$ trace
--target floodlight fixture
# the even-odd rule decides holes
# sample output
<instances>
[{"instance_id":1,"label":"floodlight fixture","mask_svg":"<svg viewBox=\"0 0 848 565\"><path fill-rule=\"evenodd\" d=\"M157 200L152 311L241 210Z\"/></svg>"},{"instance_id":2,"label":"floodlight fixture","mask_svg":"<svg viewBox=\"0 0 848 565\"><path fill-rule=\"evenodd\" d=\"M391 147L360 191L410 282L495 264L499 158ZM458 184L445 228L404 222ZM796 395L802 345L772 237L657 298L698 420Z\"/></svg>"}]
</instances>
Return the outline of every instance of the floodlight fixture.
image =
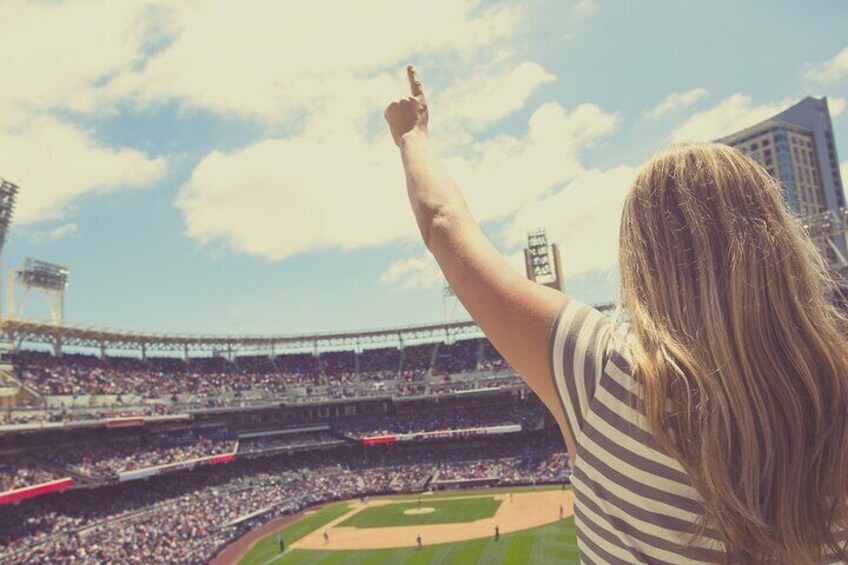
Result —
<instances>
[{"instance_id":1,"label":"floodlight fixture","mask_svg":"<svg viewBox=\"0 0 848 565\"><path fill-rule=\"evenodd\" d=\"M68 282L69 271L66 267L44 261L34 259L26 257L23 269L18 271L18 279L24 284L30 287L59 291L63 291L67 288Z\"/></svg>"},{"instance_id":2,"label":"floodlight fixture","mask_svg":"<svg viewBox=\"0 0 848 565\"><path fill-rule=\"evenodd\" d=\"M26 258L22 267L15 271L10 269L8 284L8 310L12 319L22 319L23 313L30 291L34 289L43 291L54 324L62 324L64 317L64 295L68 285L69 269L60 265L30 258ZM15 288L21 285L25 292L16 312L15 303Z\"/></svg>"},{"instance_id":3,"label":"floodlight fixture","mask_svg":"<svg viewBox=\"0 0 848 565\"><path fill-rule=\"evenodd\" d=\"M528 244L524 251L526 276L533 281L563 291L564 287L562 272L562 266L559 249L556 244L549 245L547 234L544 228L529 230L527 236Z\"/></svg>"}]
</instances>

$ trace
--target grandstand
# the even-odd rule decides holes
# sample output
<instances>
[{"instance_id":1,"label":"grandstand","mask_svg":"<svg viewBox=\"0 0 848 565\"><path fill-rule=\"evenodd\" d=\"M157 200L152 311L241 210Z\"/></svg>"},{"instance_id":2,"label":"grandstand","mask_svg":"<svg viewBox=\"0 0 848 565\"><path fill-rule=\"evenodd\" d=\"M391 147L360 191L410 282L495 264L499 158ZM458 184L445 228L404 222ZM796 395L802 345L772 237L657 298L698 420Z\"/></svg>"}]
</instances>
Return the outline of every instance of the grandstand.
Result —
<instances>
[{"instance_id":1,"label":"grandstand","mask_svg":"<svg viewBox=\"0 0 848 565\"><path fill-rule=\"evenodd\" d=\"M6 354L5 370L16 392L0 414L0 563L136 562L138 554L168 563L203 563L261 524L329 501L444 489L567 482L570 471L564 444L546 410L472 323L460 322L364 332L275 337L154 336L9 320L2 325L6 337L19 348Z\"/></svg>"},{"instance_id":2,"label":"grandstand","mask_svg":"<svg viewBox=\"0 0 848 565\"><path fill-rule=\"evenodd\" d=\"M357 332L298 336L171 336L112 332L28 321L5 320L2 327L5 337L12 343L32 346L6 355L15 369L11 371L20 393L0 417L0 426L55 428L60 421L66 424L120 417L185 418L194 413L298 403L305 404L363 398L386 399L527 389L471 321ZM49 343L53 352L35 349Z\"/></svg>"}]
</instances>

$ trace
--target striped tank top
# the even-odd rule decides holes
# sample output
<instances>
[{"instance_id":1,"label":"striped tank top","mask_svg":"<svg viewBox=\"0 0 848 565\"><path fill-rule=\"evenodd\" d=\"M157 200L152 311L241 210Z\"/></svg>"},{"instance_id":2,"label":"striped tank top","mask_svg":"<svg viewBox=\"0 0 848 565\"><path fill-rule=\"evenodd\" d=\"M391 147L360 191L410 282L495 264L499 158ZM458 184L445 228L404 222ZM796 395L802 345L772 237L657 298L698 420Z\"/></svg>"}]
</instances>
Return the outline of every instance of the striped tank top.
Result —
<instances>
[{"instance_id":1,"label":"striped tank top","mask_svg":"<svg viewBox=\"0 0 848 565\"><path fill-rule=\"evenodd\" d=\"M718 532L708 529L698 541L693 539L694 524L702 511L701 499L679 462L664 453L635 408L640 389L631 373L631 357L624 328L615 328L611 320L596 310L572 299L560 311L551 330L551 360L554 380L566 421L578 449L570 480L573 484L575 525L581 564L700 564L724 562L723 546Z\"/></svg>"}]
</instances>

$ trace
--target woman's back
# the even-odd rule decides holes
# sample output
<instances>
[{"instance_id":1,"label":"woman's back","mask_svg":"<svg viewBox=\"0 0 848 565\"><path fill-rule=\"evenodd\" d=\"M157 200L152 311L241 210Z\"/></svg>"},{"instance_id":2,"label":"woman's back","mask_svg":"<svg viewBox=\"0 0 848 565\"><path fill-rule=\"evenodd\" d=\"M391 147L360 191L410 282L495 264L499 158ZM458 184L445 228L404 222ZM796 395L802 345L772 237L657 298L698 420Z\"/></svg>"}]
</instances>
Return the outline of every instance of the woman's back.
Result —
<instances>
[{"instance_id":1,"label":"woman's back","mask_svg":"<svg viewBox=\"0 0 848 565\"><path fill-rule=\"evenodd\" d=\"M594 309L572 299L559 314L551 332L551 368L571 432L577 443L577 455L571 478L575 497L575 523L582 562L593 564L668 563L724 563L724 547L720 533L709 527L700 533L697 524L704 511L702 500L680 463L661 449L639 410L641 388L632 375L632 352L625 326L615 327L613 321ZM840 563L838 558L829 558L822 563Z\"/></svg>"},{"instance_id":2,"label":"woman's back","mask_svg":"<svg viewBox=\"0 0 848 565\"><path fill-rule=\"evenodd\" d=\"M434 255L453 290L493 344L548 407L576 460L574 474L575 508L582 559L590 563L721 563L817 565L838 554L845 561L848 519L848 320L831 305L833 282L811 240L787 208L780 185L760 166L730 147L708 143L676 145L657 154L643 168L625 199L619 242L622 307L630 323L628 336L616 334L607 318L558 292L527 280L511 269L475 222L457 186L440 163L428 137L429 109L420 80L411 65L408 69L411 96L388 105L386 117L403 160L410 199L425 244Z\"/></svg>"}]
</instances>

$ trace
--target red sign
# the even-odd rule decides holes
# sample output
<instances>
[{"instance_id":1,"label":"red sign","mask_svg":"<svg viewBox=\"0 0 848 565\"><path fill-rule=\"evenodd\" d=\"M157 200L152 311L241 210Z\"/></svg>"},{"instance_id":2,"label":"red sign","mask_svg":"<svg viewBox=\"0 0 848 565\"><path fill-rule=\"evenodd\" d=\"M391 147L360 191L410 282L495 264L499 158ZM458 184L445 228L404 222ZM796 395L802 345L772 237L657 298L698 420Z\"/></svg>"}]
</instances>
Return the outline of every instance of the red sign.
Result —
<instances>
[{"instance_id":1,"label":"red sign","mask_svg":"<svg viewBox=\"0 0 848 565\"><path fill-rule=\"evenodd\" d=\"M235 453L228 453L230 454L225 454L211 457L209 460L209 464L219 464L230 463L236 459Z\"/></svg>"},{"instance_id":2,"label":"red sign","mask_svg":"<svg viewBox=\"0 0 848 565\"><path fill-rule=\"evenodd\" d=\"M367 437L362 440L364 445L368 446L371 445L387 444L396 442L398 438L394 435L384 435L382 436L375 436Z\"/></svg>"},{"instance_id":3,"label":"red sign","mask_svg":"<svg viewBox=\"0 0 848 565\"><path fill-rule=\"evenodd\" d=\"M73 480L70 478L63 478L63 479L10 491L0 494L0 505L7 504L17 503L27 499L42 496L51 493L65 490L73 485Z\"/></svg>"},{"instance_id":4,"label":"red sign","mask_svg":"<svg viewBox=\"0 0 848 565\"><path fill-rule=\"evenodd\" d=\"M143 425L145 421L144 417L129 417L125 418L119 418L111 419L106 422L106 426L110 428L115 427L124 427L139 426Z\"/></svg>"}]
</instances>

